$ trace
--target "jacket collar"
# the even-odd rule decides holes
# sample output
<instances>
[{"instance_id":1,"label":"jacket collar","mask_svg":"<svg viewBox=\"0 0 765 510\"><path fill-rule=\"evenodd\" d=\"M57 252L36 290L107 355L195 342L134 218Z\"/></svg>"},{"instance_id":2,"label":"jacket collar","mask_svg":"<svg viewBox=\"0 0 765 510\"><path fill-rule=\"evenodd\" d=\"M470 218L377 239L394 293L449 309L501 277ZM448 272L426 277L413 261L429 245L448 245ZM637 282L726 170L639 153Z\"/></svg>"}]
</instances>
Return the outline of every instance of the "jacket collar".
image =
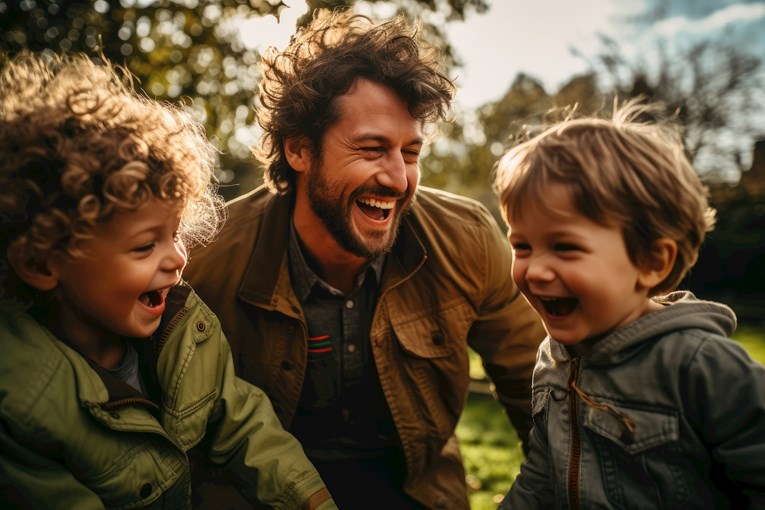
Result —
<instances>
[{"instance_id":1,"label":"jacket collar","mask_svg":"<svg viewBox=\"0 0 765 510\"><path fill-rule=\"evenodd\" d=\"M272 195L265 209L263 218L249 264L242 281L239 291L239 296L246 301L267 309L273 309L279 306L279 299L277 295L288 289L288 294L296 299L290 285L287 259L290 227L290 217L293 205L293 193ZM396 286L420 268L427 258L427 252L418 234L419 226L417 219L417 202L402 221L398 236L385 263L382 279L383 290Z\"/></svg>"},{"instance_id":2,"label":"jacket collar","mask_svg":"<svg viewBox=\"0 0 765 510\"><path fill-rule=\"evenodd\" d=\"M665 305L663 309L648 314L625 326L610 333L590 346L581 354L581 358L591 365L604 365L620 363L633 356L646 347L648 341L666 336L685 329L705 330L706 334L729 337L736 328L736 317L732 310L726 306L715 302L699 300L690 291L675 291L665 296L653 297L655 301ZM563 345L550 340L552 355L558 362L566 362L571 356Z\"/></svg>"}]
</instances>

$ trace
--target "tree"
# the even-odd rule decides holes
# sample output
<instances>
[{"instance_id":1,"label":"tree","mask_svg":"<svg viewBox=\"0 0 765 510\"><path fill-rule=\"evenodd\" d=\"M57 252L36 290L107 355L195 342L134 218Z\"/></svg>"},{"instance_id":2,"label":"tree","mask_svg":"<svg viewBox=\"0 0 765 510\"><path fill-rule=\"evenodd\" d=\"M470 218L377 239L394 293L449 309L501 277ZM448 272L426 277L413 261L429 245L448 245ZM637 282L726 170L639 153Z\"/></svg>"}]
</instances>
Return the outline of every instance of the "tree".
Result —
<instances>
[{"instance_id":1,"label":"tree","mask_svg":"<svg viewBox=\"0 0 765 510\"><path fill-rule=\"evenodd\" d=\"M654 64L650 65L643 59L629 60L614 39L602 37L602 50L590 62L608 98L615 96L621 99L638 96L665 104L668 112L674 112L683 128L686 151L700 175L708 180L735 181L744 169L744 162L756 138L764 133L758 117L763 111L760 96L763 84L763 59L731 43L710 38L694 41L670 54L666 42L659 42L654 53Z\"/></svg>"},{"instance_id":2,"label":"tree","mask_svg":"<svg viewBox=\"0 0 765 510\"><path fill-rule=\"evenodd\" d=\"M246 48L240 39L235 21L253 16L278 16L286 4L279 0L0 0L0 64L22 48L38 51L82 51L94 55L101 54L114 62L122 64L134 74L140 86L149 96L159 99L185 102L198 111L210 137L221 150L219 178L223 184L220 192L230 198L254 187L262 179L249 150L250 140L237 135L252 129L255 123L254 109L257 105L257 84L260 78L258 51ZM423 17L425 33L445 51L447 65L456 65L454 57L438 22L464 19L469 12L484 12L487 7L485 0L377 0L367 3L373 7L388 6L395 11ZM337 1L308 0L309 12L318 7L348 8L357 2L351 0ZM298 23L308 22L305 16Z\"/></svg>"}]
</instances>

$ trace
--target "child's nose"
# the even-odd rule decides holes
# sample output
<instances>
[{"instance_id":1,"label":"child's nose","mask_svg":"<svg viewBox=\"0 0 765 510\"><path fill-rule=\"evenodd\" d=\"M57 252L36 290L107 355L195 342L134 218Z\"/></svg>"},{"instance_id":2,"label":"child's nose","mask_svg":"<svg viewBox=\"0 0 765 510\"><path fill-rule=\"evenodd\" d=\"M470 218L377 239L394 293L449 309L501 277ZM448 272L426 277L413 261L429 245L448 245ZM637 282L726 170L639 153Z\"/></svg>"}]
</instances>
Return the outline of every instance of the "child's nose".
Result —
<instances>
[{"instance_id":1,"label":"child's nose","mask_svg":"<svg viewBox=\"0 0 765 510\"><path fill-rule=\"evenodd\" d=\"M538 257L532 257L528 264L526 275L527 280L536 281L549 281L554 278L554 274L546 260L545 256L540 256Z\"/></svg>"},{"instance_id":2,"label":"child's nose","mask_svg":"<svg viewBox=\"0 0 765 510\"><path fill-rule=\"evenodd\" d=\"M168 251L163 261L163 268L168 271L174 271L181 272L185 266L188 258L187 251L183 242L181 241L176 241Z\"/></svg>"}]
</instances>

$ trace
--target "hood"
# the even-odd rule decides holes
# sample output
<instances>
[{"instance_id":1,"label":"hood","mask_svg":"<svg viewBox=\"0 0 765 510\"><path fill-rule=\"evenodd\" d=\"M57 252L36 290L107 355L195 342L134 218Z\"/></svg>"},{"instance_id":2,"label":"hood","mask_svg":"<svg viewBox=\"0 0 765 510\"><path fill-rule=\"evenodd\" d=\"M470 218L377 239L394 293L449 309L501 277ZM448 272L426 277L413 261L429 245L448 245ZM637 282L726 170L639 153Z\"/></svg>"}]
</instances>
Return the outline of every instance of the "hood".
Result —
<instances>
[{"instance_id":1,"label":"hood","mask_svg":"<svg viewBox=\"0 0 765 510\"><path fill-rule=\"evenodd\" d=\"M618 363L629 358L642 348L646 340L666 335L684 329L693 329L702 330L712 335L730 337L736 327L736 316L730 308L722 304L710 301L699 300L690 291L677 291L666 295L653 298L657 302L664 305L664 309L648 314L633 322L613 332L590 347L581 357L592 365ZM569 358L563 346L552 340L552 351L558 351L553 357Z\"/></svg>"}]
</instances>

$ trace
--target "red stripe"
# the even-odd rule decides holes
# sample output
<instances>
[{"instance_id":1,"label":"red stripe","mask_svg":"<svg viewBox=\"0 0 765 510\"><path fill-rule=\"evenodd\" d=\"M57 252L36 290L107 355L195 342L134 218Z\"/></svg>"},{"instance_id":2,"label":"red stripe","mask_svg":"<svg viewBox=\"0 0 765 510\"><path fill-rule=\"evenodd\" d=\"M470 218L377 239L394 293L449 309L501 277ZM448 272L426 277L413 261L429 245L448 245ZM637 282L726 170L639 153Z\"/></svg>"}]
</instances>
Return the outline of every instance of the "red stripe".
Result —
<instances>
[{"instance_id":1,"label":"red stripe","mask_svg":"<svg viewBox=\"0 0 765 510\"><path fill-rule=\"evenodd\" d=\"M328 335L324 335L313 337L308 337L308 341L311 342L326 340L330 338L330 335L326 334Z\"/></svg>"},{"instance_id":2,"label":"red stripe","mask_svg":"<svg viewBox=\"0 0 765 510\"><path fill-rule=\"evenodd\" d=\"M318 353L329 352L333 349L330 347L326 347L328 348L310 349L309 347L308 352L311 353Z\"/></svg>"}]
</instances>

